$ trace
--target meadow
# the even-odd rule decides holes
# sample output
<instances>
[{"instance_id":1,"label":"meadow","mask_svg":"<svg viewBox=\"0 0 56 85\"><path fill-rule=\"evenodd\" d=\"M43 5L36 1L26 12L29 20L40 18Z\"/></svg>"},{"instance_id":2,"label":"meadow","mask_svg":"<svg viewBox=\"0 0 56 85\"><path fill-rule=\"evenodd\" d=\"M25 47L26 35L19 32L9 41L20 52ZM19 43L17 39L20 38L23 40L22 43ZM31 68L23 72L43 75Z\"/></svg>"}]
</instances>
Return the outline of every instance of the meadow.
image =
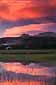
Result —
<instances>
[{"instance_id":1,"label":"meadow","mask_svg":"<svg viewBox=\"0 0 56 85\"><path fill-rule=\"evenodd\" d=\"M20 62L27 62L25 63L30 62L56 62L56 50L55 49L53 50L0 50L0 61L5 62L17 62L15 61Z\"/></svg>"}]
</instances>

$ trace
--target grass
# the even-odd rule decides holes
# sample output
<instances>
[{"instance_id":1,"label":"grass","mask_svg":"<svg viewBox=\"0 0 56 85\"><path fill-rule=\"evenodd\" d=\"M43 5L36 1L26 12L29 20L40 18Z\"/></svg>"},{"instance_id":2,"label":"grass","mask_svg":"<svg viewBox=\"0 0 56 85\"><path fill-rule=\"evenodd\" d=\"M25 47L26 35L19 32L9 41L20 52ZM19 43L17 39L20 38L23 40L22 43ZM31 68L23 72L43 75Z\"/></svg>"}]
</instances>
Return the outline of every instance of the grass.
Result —
<instances>
[{"instance_id":1,"label":"grass","mask_svg":"<svg viewBox=\"0 0 56 85\"><path fill-rule=\"evenodd\" d=\"M0 61L7 61L5 62L9 61L12 62L10 61L15 61L28 62L32 62L30 61L35 62L41 61L39 62L43 61L42 62L44 61L45 63L46 61L50 62L54 62L55 61L56 63L56 50L1 50L0 53Z\"/></svg>"}]
</instances>

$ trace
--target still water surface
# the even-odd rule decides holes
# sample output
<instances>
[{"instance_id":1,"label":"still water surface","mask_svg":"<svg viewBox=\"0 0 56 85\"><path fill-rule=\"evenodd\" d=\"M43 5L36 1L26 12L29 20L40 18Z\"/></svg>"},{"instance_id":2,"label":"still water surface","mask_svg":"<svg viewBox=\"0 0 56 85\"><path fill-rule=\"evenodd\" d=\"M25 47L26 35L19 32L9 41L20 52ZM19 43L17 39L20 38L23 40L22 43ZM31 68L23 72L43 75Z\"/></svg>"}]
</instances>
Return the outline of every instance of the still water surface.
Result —
<instances>
[{"instance_id":1,"label":"still water surface","mask_svg":"<svg viewBox=\"0 0 56 85\"><path fill-rule=\"evenodd\" d=\"M48 65L40 63L36 63L35 65L35 63L31 63L27 65L23 65L23 64L18 62L18 63L15 62L11 63L7 62L9 63L0 62L0 85L56 85L56 65Z\"/></svg>"}]
</instances>

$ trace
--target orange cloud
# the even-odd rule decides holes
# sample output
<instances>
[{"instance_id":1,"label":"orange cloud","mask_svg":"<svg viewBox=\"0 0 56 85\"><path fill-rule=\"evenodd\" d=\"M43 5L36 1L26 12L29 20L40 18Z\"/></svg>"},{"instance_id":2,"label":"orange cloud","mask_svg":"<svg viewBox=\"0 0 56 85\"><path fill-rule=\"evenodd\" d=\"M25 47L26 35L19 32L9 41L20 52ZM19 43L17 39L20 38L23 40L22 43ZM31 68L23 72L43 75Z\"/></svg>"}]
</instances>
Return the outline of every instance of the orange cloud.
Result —
<instances>
[{"instance_id":1,"label":"orange cloud","mask_svg":"<svg viewBox=\"0 0 56 85\"><path fill-rule=\"evenodd\" d=\"M32 24L30 25L25 26L21 26L10 28L5 30L3 34L4 37L12 37L19 36L24 33L27 33L29 31L48 31L48 29L45 29L46 27L45 28L46 24Z\"/></svg>"}]
</instances>

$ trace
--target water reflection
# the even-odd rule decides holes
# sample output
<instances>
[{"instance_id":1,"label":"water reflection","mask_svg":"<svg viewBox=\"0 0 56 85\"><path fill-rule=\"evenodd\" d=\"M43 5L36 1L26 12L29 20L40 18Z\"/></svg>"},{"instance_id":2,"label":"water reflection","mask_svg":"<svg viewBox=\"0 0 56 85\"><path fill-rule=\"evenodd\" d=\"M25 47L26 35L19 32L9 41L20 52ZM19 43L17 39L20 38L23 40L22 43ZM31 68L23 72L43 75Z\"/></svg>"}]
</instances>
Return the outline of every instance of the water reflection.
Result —
<instances>
[{"instance_id":1,"label":"water reflection","mask_svg":"<svg viewBox=\"0 0 56 85\"><path fill-rule=\"evenodd\" d=\"M7 81L5 82L1 82L0 85L53 85L53 83L48 82L50 83L39 81Z\"/></svg>"},{"instance_id":2,"label":"water reflection","mask_svg":"<svg viewBox=\"0 0 56 85\"><path fill-rule=\"evenodd\" d=\"M56 81L56 66L50 66L40 65L40 63L36 64L35 63L31 63L28 65L24 65L20 63L6 63L0 62L0 85L55 85Z\"/></svg>"}]
</instances>

